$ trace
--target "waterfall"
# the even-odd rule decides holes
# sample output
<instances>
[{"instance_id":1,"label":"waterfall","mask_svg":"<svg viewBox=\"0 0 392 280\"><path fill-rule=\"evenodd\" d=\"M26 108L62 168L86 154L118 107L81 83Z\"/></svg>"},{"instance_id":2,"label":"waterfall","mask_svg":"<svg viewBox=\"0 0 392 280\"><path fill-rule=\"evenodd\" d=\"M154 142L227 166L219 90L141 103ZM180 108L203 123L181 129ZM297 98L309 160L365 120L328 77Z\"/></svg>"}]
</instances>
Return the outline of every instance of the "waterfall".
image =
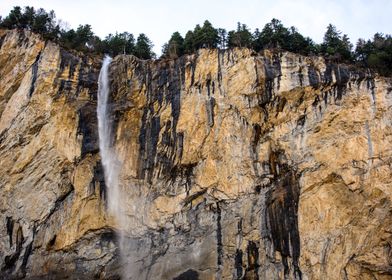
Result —
<instances>
[{"instance_id":1,"label":"waterfall","mask_svg":"<svg viewBox=\"0 0 392 280\"><path fill-rule=\"evenodd\" d=\"M97 111L98 123L99 145L102 165L104 170L105 182L107 189L107 200L109 213L113 215L117 220L118 223L121 219L120 194L118 179L119 171L119 164L113 145L113 121L110 115L109 94L110 94L109 81L109 66L112 60L109 56L105 56L99 76L98 87L98 100Z\"/></svg>"},{"instance_id":2,"label":"waterfall","mask_svg":"<svg viewBox=\"0 0 392 280\"><path fill-rule=\"evenodd\" d=\"M127 241L127 225L132 223L126 213L126 200L125 196L130 194L131 190L129 188L126 194L121 188L119 179L120 171L122 163L117 156L114 146L114 141L113 120L111 108L109 73L109 67L112 60L109 56L105 56L99 76L98 83L98 96L97 113L98 123L99 145L101 160L104 172L105 183L107 190L107 204L109 213L114 218L118 232L119 259L121 268L122 279L138 279L138 275L135 271L134 264L136 261L133 256L134 249L131 243ZM133 206L133 208L143 209L144 204L142 199L139 199L139 204Z\"/></svg>"}]
</instances>

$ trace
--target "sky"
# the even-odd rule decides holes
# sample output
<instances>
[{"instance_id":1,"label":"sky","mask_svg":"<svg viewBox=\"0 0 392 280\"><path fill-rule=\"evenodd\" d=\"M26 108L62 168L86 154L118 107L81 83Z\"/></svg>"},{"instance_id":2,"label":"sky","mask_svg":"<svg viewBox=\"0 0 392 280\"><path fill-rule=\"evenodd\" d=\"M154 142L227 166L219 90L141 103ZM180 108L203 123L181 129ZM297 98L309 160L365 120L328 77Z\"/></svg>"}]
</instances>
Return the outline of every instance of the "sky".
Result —
<instances>
[{"instance_id":1,"label":"sky","mask_svg":"<svg viewBox=\"0 0 392 280\"><path fill-rule=\"evenodd\" d=\"M359 38L369 39L377 32L392 34L392 0L257 0L242 0L238 1L228 0L140 0L136 1L132 0L30 0L0 0L0 15L6 16L13 6L32 6L36 8L43 8L48 11L54 10L57 18L67 23L70 28L76 28L80 24L90 24L95 34L103 38L110 33L129 31L136 36L140 33L144 33L154 42L154 50L157 54L161 54L161 47L170 37L173 32L178 31L183 35L197 24L202 24L207 18L216 28L235 29L238 22L245 23L253 30L258 27L260 29L273 18L280 19L286 27L293 26L297 27L300 33L311 38L318 43L322 42L326 27L330 23L334 24L339 30L348 35L354 45Z\"/></svg>"}]
</instances>

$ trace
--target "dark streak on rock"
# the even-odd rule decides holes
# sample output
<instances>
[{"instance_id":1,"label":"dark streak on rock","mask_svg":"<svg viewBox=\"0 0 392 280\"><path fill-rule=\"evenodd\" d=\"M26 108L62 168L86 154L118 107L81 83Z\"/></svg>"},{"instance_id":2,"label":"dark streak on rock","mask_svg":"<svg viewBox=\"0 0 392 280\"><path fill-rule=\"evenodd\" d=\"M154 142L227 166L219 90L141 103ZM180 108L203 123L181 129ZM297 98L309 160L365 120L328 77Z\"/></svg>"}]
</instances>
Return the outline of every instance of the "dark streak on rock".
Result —
<instances>
[{"instance_id":1,"label":"dark streak on rock","mask_svg":"<svg viewBox=\"0 0 392 280\"><path fill-rule=\"evenodd\" d=\"M61 49L60 52L60 70L63 71L64 71L66 67L69 67L69 71L68 78L71 79L73 78L76 67L79 63L79 58L68 52L63 49Z\"/></svg>"},{"instance_id":2,"label":"dark streak on rock","mask_svg":"<svg viewBox=\"0 0 392 280\"><path fill-rule=\"evenodd\" d=\"M252 241L248 241L247 250L247 268L246 270L244 279L250 279L259 280L258 272L260 267L259 260L259 250L256 243Z\"/></svg>"},{"instance_id":3,"label":"dark streak on rock","mask_svg":"<svg viewBox=\"0 0 392 280\"><path fill-rule=\"evenodd\" d=\"M154 177L161 177L172 178L171 173L175 171L175 166L182 157L184 136L184 133L177 133L177 125L180 114L181 87L185 78L185 72L186 56L179 59L166 63L148 65L148 71L142 69L137 73L146 85L147 105L144 109L142 119L142 123L139 136L139 141L140 147L139 154L138 177L151 183ZM161 106L167 106L168 103L171 108L171 119L165 123L161 123L160 118L155 111L157 102ZM157 147L159 137L162 129L162 147ZM153 77L151 73L155 73Z\"/></svg>"},{"instance_id":4,"label":"dark streak on rock","mask_svg":"<svg viewBox=\"0 0 392 280\"><path fill-rule=\"evenodd\" d=\"M105 182L104 173L102 164L101 160L98 160L96 163L95 167L94 165L94 174L91 182L90 183L91 192L94 193L98 183L99 189L99 193L101 200L105 201L106 203L106 198L107 188Z\"/></svg>"},{"instance_id":5,"label":"dark streak on rock","mask_svg":"<svg viewBox=\"0 0 392 280\"><path fill-rule=\"evenodd\" d=\"M0 37L0 50L4 41L4 39L6 35L4 35Z\"/></svg>"},{"instance_id":6,"label":"dark streak on rock","mask_svg":"<svg viewBox=\"0 0 392 280\"><path fill-rule=\"evenodd\" d=\"M26 248L24 253L21 266L21 270L24 275L25 273L27 264L30 256L33 250L33 241L31 241Z\"/></svg>"},{"instance_id":7,"label":"dark streak on rock","mask_svg":"<svg viewBox=\"0 0 392 280\"><path fill-rule=\"evenodd\" d=\"M313 65L310 65L308 68L308 72L309 82L310 86L311 86L315 89L317 89L320 85L320 78L317 71Z\"/></svg>"},{"instance_id":8,"label":"dark streak on rock","mask_svg":"<svg viewBox=\"0 0 392 280\"><path fill-rule=\"evenodd\" d=\"M176 182L182 185L185 185L185 188L188 196L191 187L192 185L192 179L194 175L194 169L197 165L197 163L192 163L190 164L178 164L173 166L170 171L169 176L170 174L170 176L166 178L170 181L169 185L175 185ZM186 206L187 203L187 199L184 201Z\"/></svg>"},{"instance_id":9,"label":"dark streak on rock","mask_svg":"<svg viewBox=\"0 0 392 280\"><path fill-rule=\"evenodd\" d=\"M219 202L217 202L216 205L216 224L217 230L216 228L217 247L217 264L219 270L220 268L220 267L223 263L223 246L221 218L221 210L219 204Z\"/></svg>"},{"instance_id":10,"label":"dark streak on rock","mask_svg":"<svg viewBox=\"0 0 392 280\"><path fill-rule=\"evenodd\" d=\"M12 236L13 238L14 221L12 218L13 217L6 217L6 225L7 233L9 237L9 245L11 248L13 243L13 239Z\"/></svg>"},{"instance_id":11,"label":"dark streak on rock","mask_svg":"<svg viewBox=\"0 0 392 280\"><path fill-rule=\"evenodd\" d=\"M376 101L375 92L375 83L374 78L368 78L366 81L367 89L371 91L372 101L372 102L374 105Z\"/></svg>"},{"instance_id":12,"label":"dark streak on rock","mask_svg":"<svg viewBox=\"0 0 392 280\"><path fill-rule=\"evenodd\" d=\"M198 63L196 63L198 55L197 52L195 55L194 53L194 57L193 60L192 60L190 65L192 73L191 76L191 86L190 84L191 88L194 84L195 80L195 76L196 64Z\"/></svg>"},{"instance_id":13,"label":"dark streak on rock","mask_svg":"<svg viewBox=\"0 0 392 280\"><path fill-rule=\"evenodd\" d=\"M265 75L264 79L264 87L263 91L259 97L259 101L258 102L260 107L265 108L267 104L271 101L274 94L275 79L277 79L277 88L279 89L280 85L281 73L281 66L280 59L278 55L274 55L272 59L264 58L264 71Z\"/></svg>"},{"instance_id":14,"label":"dark streak on rock","mask_svg":"<svg viewBox=\"0 0 392 280\"><path fill-rule=\"evenodd\" d=\"M207 96L210 97L211 93L211 78L209 74L206 81L207 92Z\"/></svg>"},{"instance_id":15,"label":"dark streak on rock","mask_svg":"<svg viewBox=\"0 0 392 280\"><path fill-rule=\"evenodd\" d=\"M1 269L1 271L6 272L6 271L11 272L14 270L15 266L20 254L20 251L16 251L15 253L4 257L4 263Z\"/></svg>"},{"instance_id":16,"label":"dark streak on rock","mask_svg":"<svg viewBox=\"0 0 392 280\"><path fill-rule=\"evenodd\" d=\"M211 127L213 127L214 123L214 113L215 99L212 97L211 97L207 100L206 101L206 108L208 124Z\"/></svg>"},{"instance_id":17,"label":"dark streak on rock","mask_svg":"<svg viewBox=\"0 0 392 280\"><path fill-rule=\"evenodd\" d=\"M236 275L235 279L242 279L243 269L243 262L242 260L243 254L242 250L238 249L236 249L235 258L235 263L234 268L235 266Z\"/></svg>"},{"instance_id":18,"label":"dark streak on rock","mask_svg":"<svg viewBox=\"0 0 392 280\"><path fill-rule=\"evenodd\" d=\"M301 273L298 262L300 254L300 241L298 227L298 219L297 215L298 211L299 193L299 177L293 168L286 163L286 159L283 150L271 151L269 161L271 173L274 177L273 182L273 186L267 194L267 211L271 238L276 251L281 253L285 276L289 274L289 266L286 258L291 257L294 270L294 275L301 280Z\"/></svg>"},{"instance_id":19,"label":"dark streak on rock","mask_svg":"<svg viewBox=\"0 0 392 280\"><path fill-rule=\"evenodd\" d=\"M185 206L190 203L192 203L192 201L196 199L201 196L202 196L206 193L207 189L204 189L200 191L195 193L190 196L187 196L184 200L184 206Z\"/></svg>"},{"instance_id":20,"label":"dark streak on rock","mask_svg":"<svg viewBox=\"0 0 392 280\"><path fill-rule=\"evenodd\" d=\"M24 240L23 231L21 226L19 226L16 234L16 249L17 251L22 249L23 244Z\"/></svg>"},{"instance_id":21,"label":"dark streak on rock","mask_svg":"<svg viewBox=\"0 0 392 280\"><path fill-rule=\"evenodd\" d=\"M254 124L253 125L252 137L250 150L251 152L251 156L253 160L252 164L255 174L257 177L259 176L258 163L259 162L258 153L259 144L262 132L261 131L261 127L258 123Z\"/></svg>"},{"instance_id":22,"label":"dark streak on rock","mask_svg":"<svg viewBox=\"0 0 392 280\"><path fill-rule=\"evenodd\" d=\"M217 77L219 89L221 87L222 79L222 67L221 65L224 61L224 52L225 50L218 49L218 66Z\"/></svg>"},{"instance_id":23,"label":"dark streak on rock","mask_svg":"<svg viewBox=\"0 0 392 280\"><path fill-rule=\"evenodd\" d=\"M328 103L328 98L329 92L327 91L322 93L324 102L325 107Z\"/></svg>"},{"instance_id":24,"label":"dark streak on rock","mask_svg":"<svg viewBox=\"0 0 392 280\"><path fill-rule=\"evenodd\" d=\"M41 55L41 52L39 52L35 60L35 61L32 66L32 80L29 92L29 97L31 97L35 89L35 84L37 79L38 69L39 60Z\"/></svg>"},{"instance_id":25,"label":"dark streak on rock","mask_svg":"<svg viewBox=\"0 0 392 280\"><path fill-rule=\"evenodd\" d=\"M199 276L197 272L191 269L189 269L178 276L173 278L173 280L198 280L199 278Z\"/></svg>"},{"instance_id":26,"label":"dark streak on rock","mask_svg":"<svg viewBox=\"0 0 392 280\"><path fill-rule=\"evenodd\" d=\"M82 62L79 71L78 75L77 94L79 94L80 93L82 89L88 89L88 90L91 100L97 100L97 95L96 95L98 88L98 79L99 73L95 67L90 67L92 66L88 64L87 58L85 56L82 58Z\"/></svg>"},{"instance_id":27,"label":"dark streak on rock","mask_svg":"<svg viewBox=\"0 0 392 280\"><path fill-rule=\"evenodd\" d=\"M49 241L46 246L46 250L50 250L55 244L57 237L57 236L55 233L53 236Z\"/></svg>"},{"instance_id":28,"label":"dark streak on rock","mask_svg":"<svg viewBox=\"0 0 392 280\"><path fill-rule=\"evenodd\" d=\"M297 128L299 127L303 127L305 123L306 119L306 114L302 115L297 119Z\"/></svg>"},{"instance_id":29,"label":"dark streak on rock","mask_svg":"<svg viewBox=\"0 0 392 280\"><path fill-rule=\"evenodd\" d=\"M317 105L318 105L320 101L320 97L317 95L314 100L312 104L313 107L317 107Z\"/></svg>"},{"instance_id":30,"label":"dark streak on rock","mask_svg":"<svg viewBox=\"0 0 392 280\"><path fill-rule=\"evenodd\" d=\"M24 241L23 231L21 226L19 226L16 233L15 247L15 251L12 255L5 256L4 263L1 269L1 271L6 272L11 272L15 269L16 263L18 260L22 250Z\"/></svg>"},{"instance_id":31,"label":"dark streak on rock","mask_svg":"<svg viewBox=\"0 0 392 280\"><path fill-rule=\"evenodd\" d=\"M156 116L149 118L148 117L149 112L153 113L153 108L152 106L149 108L145 108L143 113L142 120L142 125L139 136L140 149L139 154L139 172L138 177L142 179L146 179L150 183L152 182L152 178L155 164L156 153L159 134L160 128L160 117Z\"/></svg>"},{"instance_id":32,"label":"dark streak on rock","mask_svg":"<svg viewBox=\"0 0 392 280\"><path fill-rule=\"evenodd\" d=\"M278 97L277 100L276 105L277 103L276 110L276 115L277 117L279 113L283 112L284 108L285 107L287 103L287 99L284 97Z\"/></svg>"},{"instance_id":33,"label":"dark streak on rock","mask_svg":"<svg viewBox=\"0 0 392 280\"><path fill-rule=\"evenodd\" d=\"M83 157L89 153L96 153L99 151L98 134L98 122L96 110L95 106L91 103L87 103L77 111L78 115L78 123L77 134L82 135L83 139L82 138L81 157Z\"/></svg>"},{"instance_id":34,"label":"dark streak on rock","mask_svg":"<svg viewBox=\"0 0 392 280\"><path fill-rule=\"evenodd\" d=\"M300 86L302 87L303 85L303 78L304 76L302 72L303 71L302 67L299 67L298 75L299 79Z\"/></svg>"}]
</instances>

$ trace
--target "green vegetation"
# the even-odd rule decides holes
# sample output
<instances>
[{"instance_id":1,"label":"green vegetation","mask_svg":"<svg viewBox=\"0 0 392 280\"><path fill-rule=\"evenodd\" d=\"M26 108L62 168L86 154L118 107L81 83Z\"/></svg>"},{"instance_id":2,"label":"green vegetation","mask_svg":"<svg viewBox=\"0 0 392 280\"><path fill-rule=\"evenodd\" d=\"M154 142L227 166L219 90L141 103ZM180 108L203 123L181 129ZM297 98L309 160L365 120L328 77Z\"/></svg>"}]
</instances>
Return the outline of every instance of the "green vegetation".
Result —
<instances>
[{"instance_id":1,"label":"green vegetation","mask_svg":"<svg viewBox=\"0 0 392 280\"><path fill-rule=\"evenodd\" d=\"M359 39L356 46L355 54L355 60L364 67L368 67L372 69L376 69L381 75L388 76L392 75L392 35L384 35L376 32L372 40L366 41L362 39Z\"/></svg>"},{"instance_id":2,"label":"green vegetation","mask_svg":"<svg viewBox=\"0 0 392 280\"><path fill-rule=\"evenodd\" d=\"M43 8L36 10L32 7L28 6L24 8L23 13L20 7L16 6L10 12L8 16L3 19L0 23L0 27L11 29L15 28L28 29L33 32L38 33L43 35L45 39L51 39L49 40L57 39L58 35L60 32L60 28L58 24L56 24L54 11L50 11L48 14Z\"/></svg>"},{"instance_id":3,"label":"green vegetation","mask_svg":"<svg viewBox=\"0 0 392 280\"><path fill-rule=\"evenodd\" d=\"M135 42L134 36L128 32L118 33L114 35L110 34L103 40L94 34L90 25L80 25L75 31L74 29L66 30L56 19L54 11L47 12L43 9L36 10L32 7L26 6L23 10L16 5L4 19L0 19L0 28L11 29L26 29L42 35L44 39L54 41L58 43L62 46L68 49L74 49L79 51L97 53L106 53L114 56L120 54L132 54L140 58L145 59L155 58L155 55L152 50L153 45L145 34L140 34Z\"/></svg>"},{"instance_id":4,"label":"green vegetation","mask_svg":"<svg viewBox=\"0 0 392 280\"><path fill-rule=\"evenodd\" d=\"M352 62L353 58L352 49L353 47L349 40L348 36L345 34L341 37L341 32L336 29L336 27L331 24L329 24L326 32L324 36L324 40L320 47L320 52L327 57L333 59L340 61L342 60L345 61Z\"/></svg>"},{"instance_id":5,"label":"green vegetation","mask_svg":"<svg viewBox=\"0 0 392 280\"><path fill-rule=\"evenodd\" d=\"M327 26L322 44L316 44L310 37L305 37L294 27L285 27L279 19L273 19L261 29L256 28L253 33L246 24L238 23L236 29L228 31L222 28L216 28L207 20L201 25L196 25L194 29L187 32L184 37L178 32L174 32L162 48L162 58L176 58L186 54L191 54L202 48L218 48L222 49L240 47L250 48L258 52L265 49L284 50L307 55L322 55L328 60L340 63L354 63L359 66L373 69L383 75L392 76L392 36L376 33L371 40L358 39L355 50L348 37L331 24ZM153 45L149 38L143 33L135 39L134 35L127 32L110 34L102 40L94 34L90 25L81 25L76 29L67 30L56 20L54 11L47 12L43 9L36 10L32 7L27 6L23 10L19 7L15 7L4 19L0 18L0 28L13 29L27 29L42 35L44 39L55 41L65 48L101 54L106 53L112 56L120 54L132 54L143 59L148 59L156 57L152 50Z\"/></svg>"}]
</instances>

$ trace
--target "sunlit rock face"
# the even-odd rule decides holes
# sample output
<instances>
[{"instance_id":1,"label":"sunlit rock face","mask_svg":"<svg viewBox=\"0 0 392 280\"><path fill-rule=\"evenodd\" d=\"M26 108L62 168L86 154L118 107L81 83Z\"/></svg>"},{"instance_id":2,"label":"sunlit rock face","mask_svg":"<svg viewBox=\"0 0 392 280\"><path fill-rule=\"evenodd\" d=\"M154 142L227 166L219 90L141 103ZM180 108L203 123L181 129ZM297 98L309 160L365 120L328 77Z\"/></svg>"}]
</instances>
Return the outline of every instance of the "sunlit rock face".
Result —
<instances>
[{"instance_id":1,"label":"sunlit rock face","mask_svg":"<svg viewBox=\"0 0 392 280\"><path fill-rule=\"evenodd\" d=\"M291 279L391 279L392 275L392 145L392 81L347 66L327 63L321 58L266 51L258 54L246 49L222 51L206 50L174 60L143 61L131 56L115 56L109 68L110 91L109 106L114 135L112 140L117 156L125 222L120 225L107 209L107 190L98 147L97 101L98 77L102 62L102 58L67 52L29 32L0 31L0 278L103 279ZM119 248L119 232L126 239Z\"/></svg>"}]
</instances>

